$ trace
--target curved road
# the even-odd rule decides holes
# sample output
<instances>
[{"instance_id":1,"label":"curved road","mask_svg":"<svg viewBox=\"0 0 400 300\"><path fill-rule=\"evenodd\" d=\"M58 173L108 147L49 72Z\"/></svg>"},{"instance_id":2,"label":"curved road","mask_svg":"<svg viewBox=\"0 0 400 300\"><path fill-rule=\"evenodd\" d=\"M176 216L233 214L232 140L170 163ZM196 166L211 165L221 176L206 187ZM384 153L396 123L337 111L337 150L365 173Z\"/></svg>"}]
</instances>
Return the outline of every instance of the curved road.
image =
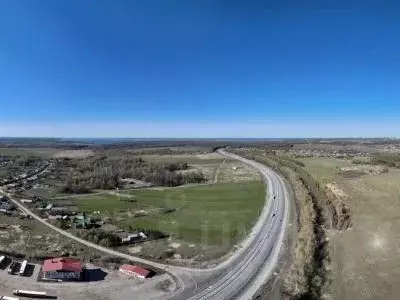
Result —
<instances>
[{"instance_id":1,"label":"curved road","mask_svg":"<svg viewBox=\"0 0 400 300\"><path fill-rule=\"evenodd\" d=\"M261 164L224 151L220 149L219 153L226 156L243 162L259 170L263 177L266 183L268 188L266 204L249 238L242 245L242 252L229 261L229 266L226 266L208 287L204 287L203 290L197 290L191 299L232 299L234 298L246 300L250 299L257 291L270 277L277 263L280 250L283 243L284 235L289 212L289 195L285 184L280 176L265 166Z\"/></svg>"},{"instance_id":2,"label":"curved road","mask_svg":"<svg viewBox=\"0 0 400 300\"><path fill-rule=\"evenodd\" d=\"M177 288L175 292L167 297L172 300L229 299L240 299L249 300L270 277L277 263L280 250L283 242L289 209L289 195L284 182L280 176L262 164L246 159L234 154L219 149L220 154L230 158L238 160L257 169L261 173L268 188L265 205L258 220L249 236L242 242L238 250L231 255L228 259L215 267L210 269L195 269L170 266L150 261L106 248L79 238L63 230L48 223L19 202L11 198L9 194L0 189L1 193L6 194L20 209L40 222L61 234L78 242L102 252L151 266L171 273L176 280Z\"/></svg>"}]
</instances>

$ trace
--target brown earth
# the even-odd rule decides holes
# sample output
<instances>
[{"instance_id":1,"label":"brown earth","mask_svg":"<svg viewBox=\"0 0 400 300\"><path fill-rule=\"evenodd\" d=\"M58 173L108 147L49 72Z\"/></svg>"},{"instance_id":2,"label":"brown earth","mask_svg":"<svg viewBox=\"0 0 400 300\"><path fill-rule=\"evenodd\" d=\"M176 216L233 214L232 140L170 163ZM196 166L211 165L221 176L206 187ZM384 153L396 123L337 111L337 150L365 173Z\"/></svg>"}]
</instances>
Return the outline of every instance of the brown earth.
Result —
<instances>
[{"instance_id":1,"label":"brown earth","mask_svg":"<svg viewBox=\"0 0 400 300\"><path fill-rule=\"evenodd\" d=\"M94 151L85 149L86 150L64 150L59 152L54 155L55 158L84 158L89 157L94 155Z\"/></svg>"}]
</instances>

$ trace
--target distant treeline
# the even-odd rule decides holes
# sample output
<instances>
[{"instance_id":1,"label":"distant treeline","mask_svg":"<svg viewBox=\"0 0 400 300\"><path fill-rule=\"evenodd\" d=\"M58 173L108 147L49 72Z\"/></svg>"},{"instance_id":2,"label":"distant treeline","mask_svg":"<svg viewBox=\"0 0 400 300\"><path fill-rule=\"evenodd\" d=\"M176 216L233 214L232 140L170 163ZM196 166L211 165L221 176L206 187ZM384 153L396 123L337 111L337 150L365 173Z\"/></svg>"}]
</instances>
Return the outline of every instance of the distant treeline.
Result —
<instances>
[{"instance_id":1,"label":"distant treeline","mask_svg":"<svg viewBox=\"0 0 400 300\"><path fill-rule=\"evenodd\" d=\"M163 163L150 163L135 155L125 152L112 156L98 156L88 158L78 161L69 174L65 183L62 188L62 192L69 193L88 193L95 189L114 189L121 186L121 179L126 178L132 178L155 184L161 186L177 186L190 183L204 183L206 180L204 174L198 171L189 171L189 165L185 162ZM62 159L60 163L64 163Z\"/></svg>"},{"instance_id":2,"label":"distant treeline","mask_svg":"<svg viewBox=\"0 0 400 300\"><path fill-rule=\"evenodd\" d=\"M384 138L366 139L341 138L331 139L316 138L312 139L297 138L289 139L158 139L145 139L141 140L129 139L72 139L68 140L57 138L0 138L0 148L47 148L70 149L83 149L87 148L94 149L125 149L129 148L133 149L163 147L186 147L190 146L199 147L208 147L210 148L230 146L231 147L243 147L262 146L271 148L280 147L287 147L296 144L317 144L350 145L363 143L367 145L381 144L381 145L399 142L398 140Z\"/></svg>"},{"instance_id":3,"label":"distant treeline","mask_svg":"<svg viewBox=\"0 0 400 300\"><path fill-rule=\"evenodd\" d=\"M202 147L207 148L211 151L213 148L232 147L240 147L257 146L276 147L287 146L297 142L304 143L304 140L284 140L276 141L261 139L257 140L249 139L187 139L183 140L177 139L143 140L139 140L121 139L119 142L114 139L88 140L79 140L47 139L41 139L29 138L25 139L21 138L0 138L0 148L45 148L68 149L125 149L157 148L180 147Z\"/></svg>"}]
</instances>

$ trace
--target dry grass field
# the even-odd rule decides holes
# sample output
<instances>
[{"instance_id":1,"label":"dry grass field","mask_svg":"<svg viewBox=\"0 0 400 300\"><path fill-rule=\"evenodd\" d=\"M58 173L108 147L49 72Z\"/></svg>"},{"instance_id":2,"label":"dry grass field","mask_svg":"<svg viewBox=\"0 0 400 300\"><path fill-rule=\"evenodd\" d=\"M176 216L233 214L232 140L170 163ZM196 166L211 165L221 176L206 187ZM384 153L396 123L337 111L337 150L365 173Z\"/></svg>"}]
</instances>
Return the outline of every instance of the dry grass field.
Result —
<instances>
[{"instance_id":1,"label":"dry grass field","mask_svg":"<svg viewBox=\"0 0 400 300\"><path fill-rule=\"evenodd\" d=\"M12 256L24 256L35 261L41 261L41 258L51 256L59 256L67 253L69 254L78 256L84 259L92 258L99 253L93 250L69 240L34 220L30 219L21 219L18 217L0 215L0 253Z\"/></svg>"},{"instance_id":2,"label":"dry grass field","mask_svg":"<svg viewBox=\"0 0 400 300\"><path fill-rule=\"evenodd\" d=\"M54 158L86 158L94 155L96 153L92 150L64 150L57 152L54 156Z\"/></svg>"},{"instance_id":3,"label":"dry grass field","mask_svg":"<svg viewBox=\"0 0 400 300\"><path fill-rule=\"evenodd\" d=\"M241 182L260 180L262 176L254 169L241 162L232 160L223 160L219 165L215 171L214 181L218 183Z\"/></svg>"},{"instance_id":4,"label":"dry grass field","mask_svg":"<svg viewBox=\"0 0 400 300\"><path fill-rule=\"evenodd\" d=\"M328 184L333 182L339 193L351 210L351 219L352 225L351 229L343 231L331 230L327 234L330 240L330 251L332 272L331 299L399 299L400 265L400 169L389 169L389 172L377 175L368 174L348 178L341 175L340 168L350 166L352 162L345 160L316 158L302 159L307 169L322 184Z\"/></svg>"}]
</instances>

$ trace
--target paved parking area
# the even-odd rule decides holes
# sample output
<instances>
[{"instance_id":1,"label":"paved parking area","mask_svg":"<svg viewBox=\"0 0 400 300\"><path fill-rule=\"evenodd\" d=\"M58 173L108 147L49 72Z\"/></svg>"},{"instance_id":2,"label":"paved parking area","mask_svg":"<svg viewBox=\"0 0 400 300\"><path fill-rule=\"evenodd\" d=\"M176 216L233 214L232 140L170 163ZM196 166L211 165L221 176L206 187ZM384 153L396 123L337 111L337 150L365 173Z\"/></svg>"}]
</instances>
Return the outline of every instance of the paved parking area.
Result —
<instances>
[{"instance_id":1,"label":"paved parking area","mask_svg":"<svg viewBox=\"0 0 400 300\"><path fill-rule=\"evenodd\" d=\"M6 269L0 269L0 295L11 296L14 289L21 289L39 291L46 291L49 295L56 296L60 299L64 300L87 299L99 300L140 299L163 299L166 295L164 290L160 288L167 280L170 280L169 275L162 275L149 279L144 280L137 278L125 275L118 271L113 271L101 270L106 275L90 282L64 282L60 283L40 282L37 281L41 266L35 265L32 275L29 277L8 274ZM93 266L87 265L87 269L97 269Z\"/></svg>"}]
</instances>

